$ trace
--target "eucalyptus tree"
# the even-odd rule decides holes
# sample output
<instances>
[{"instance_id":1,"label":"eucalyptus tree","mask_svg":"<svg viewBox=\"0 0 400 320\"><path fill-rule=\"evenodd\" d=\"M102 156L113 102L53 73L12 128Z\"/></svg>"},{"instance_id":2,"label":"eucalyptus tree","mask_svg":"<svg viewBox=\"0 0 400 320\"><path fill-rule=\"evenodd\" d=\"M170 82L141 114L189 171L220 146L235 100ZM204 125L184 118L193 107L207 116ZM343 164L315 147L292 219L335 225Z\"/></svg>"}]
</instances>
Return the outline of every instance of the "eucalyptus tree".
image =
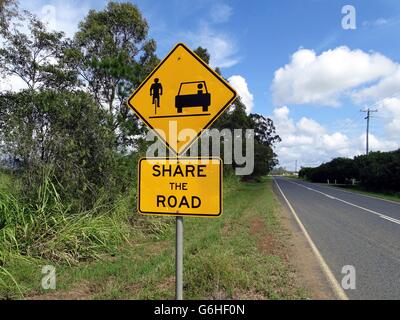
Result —
<instances>
[{"instance_id":1,"label":"eucalyptus tree","mask_svg":"<svg viewBox=\"0 0 400 320\"><path fill-rule=\"evenodd\" d=\"M136 5L129 3L119 3L110 1L105 9L100 11L90 10L87 16L80 22L78 31L75 35L68 57L69 64L78 72L81 79L98 104L107 111L110 117L108 125L116 134L115 148L121 151L135 143L135 136L143 132L144 128L140 124L138 118L127 108L126 99L141 82L148 75L158 62L155 52L157 43L148 37L149 26Z\"/></svg>"}]
</instances>

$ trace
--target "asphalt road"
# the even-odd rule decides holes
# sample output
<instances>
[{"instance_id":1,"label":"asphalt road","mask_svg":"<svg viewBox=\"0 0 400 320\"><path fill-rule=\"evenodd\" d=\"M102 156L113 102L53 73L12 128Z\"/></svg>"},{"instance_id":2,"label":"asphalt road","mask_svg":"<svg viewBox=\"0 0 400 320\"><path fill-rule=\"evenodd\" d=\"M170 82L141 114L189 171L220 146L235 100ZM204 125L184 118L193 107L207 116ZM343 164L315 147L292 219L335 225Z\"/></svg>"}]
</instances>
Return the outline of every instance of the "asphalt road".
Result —
<instances>
[{"instance_id":1,"label":"asphalt road","mask_svg":"<svg viewBox=\"0 0 400 320\"><path fill-rule=\"evenodd\" d=\"M275 177L274 179L295 211L319 251L340 285L345 274L341 272L343 267L347 265L354 266L356 273L356 289L344 290L349 299L400 299L400 203L396 203L373 198L327 186L305 182L298 180Z\"/></svg>"}]
</instances>

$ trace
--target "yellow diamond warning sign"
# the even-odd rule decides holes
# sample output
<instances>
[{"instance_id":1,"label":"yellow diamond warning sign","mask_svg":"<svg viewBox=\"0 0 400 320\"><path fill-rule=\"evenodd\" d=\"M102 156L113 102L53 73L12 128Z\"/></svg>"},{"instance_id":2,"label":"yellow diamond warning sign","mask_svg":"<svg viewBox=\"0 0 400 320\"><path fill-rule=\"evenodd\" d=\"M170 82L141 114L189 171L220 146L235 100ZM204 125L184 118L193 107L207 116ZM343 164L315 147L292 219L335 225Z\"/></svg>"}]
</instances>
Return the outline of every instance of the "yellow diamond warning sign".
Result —
<instances>
[{"instance_id":1,"label":"yellow diamond warning sign","mask_svg":"<svg viewBox=\"0 0 400 320\"><path fill-rule=\"evenodd\" d=\"M138 211L143 214L152 215L195 216L208 217L219 216L222 212L222 161L218 158L144 158L140 160L138 171Z\"/></svg>"},{"instance_id":2,"label":"yellow diamond warning sign","mask_svg":"<svg viewBox=\"0 0 400 320\"><path fill-rule=\"evenodd\" d=\"M202 131L210 126L233 101L236 97L236 93L232 87L193 52L183 44L178 44L135 91L129 99L128 104L146 124L156 132L167 145L171 149L177 154L181 154L185 152L193 141L201 135Z\"/></svg>"}]
</instances>

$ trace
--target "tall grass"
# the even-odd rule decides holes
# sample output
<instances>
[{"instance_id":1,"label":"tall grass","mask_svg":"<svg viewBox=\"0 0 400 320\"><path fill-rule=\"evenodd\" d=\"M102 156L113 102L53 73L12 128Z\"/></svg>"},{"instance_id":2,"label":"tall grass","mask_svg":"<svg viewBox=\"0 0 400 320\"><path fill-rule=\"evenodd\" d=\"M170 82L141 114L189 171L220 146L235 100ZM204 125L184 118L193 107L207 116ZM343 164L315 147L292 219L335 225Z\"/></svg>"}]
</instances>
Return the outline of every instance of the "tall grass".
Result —
<instances>
[{"instance_id":1,"label":"tall grass","mask_svg":"<svg viewBox=\"0 0 400 320\"><path fill-rule=\"evenodd\" d=\"M0 192L0 266L6 264L8 258L14 255L20 255L47 259L57 262L66 263L71 265L83 260L99 257L102 253L111 252L123 241L127 240L129 229L128 223L120 223L124 217L116 216L120 213L111 206L102 204L101 198L91 209L83 212L71 212L70 206L64 205L61 200L55 184L51 181L51 177L49 173L44 176L43 182L38 191L37 204L27 204L20 201L17 196L10 193Z\"/></svg>"},{"instance_id":2,"label":"tall grass","mask_svg":"<svg viewBox=\"0 0 400 320\"><path fill-rule=\"evenodd\" d=\"M111 203L109 195L103 192L97 195L96 200L89 210L77 210L73 204L62 202L59 191L62 186L57 183L50 171L44 171L41 184L37 191L37 196L30 201L26 201L17 186L18 178L8 173L0 173L0 300L6 298L23 298L27 293L37 290L40 279L40 266L46 264L74 266L79 266L80 262L102 259L118 252L124 243L136 243L149 240L148 236L158 238L168 231L171 219L165 219L142 217L135 212L135 201L136 197L133 188L124 194L119 194Z\"/></svg>"}]
</instances>

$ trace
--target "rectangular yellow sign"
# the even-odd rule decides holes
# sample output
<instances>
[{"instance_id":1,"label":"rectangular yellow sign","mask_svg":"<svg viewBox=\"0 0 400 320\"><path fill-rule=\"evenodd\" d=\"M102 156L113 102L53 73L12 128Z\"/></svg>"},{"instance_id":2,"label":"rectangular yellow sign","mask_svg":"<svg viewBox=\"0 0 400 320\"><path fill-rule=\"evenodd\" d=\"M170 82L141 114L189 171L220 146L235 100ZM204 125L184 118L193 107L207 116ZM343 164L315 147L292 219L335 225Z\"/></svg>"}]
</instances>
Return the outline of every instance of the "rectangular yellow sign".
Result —
<instances>
[{"instance_id":1,"label":"rectangular yellow sign","mask_svg":"<svg viewBox=\"0 0 400 320\"><path fill-rule=\"evenodd\" d=\"M222 211L222 161L218 158L186 158L144 158L139 161L138 173L138 211L143 214L148 215L187 216L212 217L221 215Z\"/></svg>"}]
</instances>

